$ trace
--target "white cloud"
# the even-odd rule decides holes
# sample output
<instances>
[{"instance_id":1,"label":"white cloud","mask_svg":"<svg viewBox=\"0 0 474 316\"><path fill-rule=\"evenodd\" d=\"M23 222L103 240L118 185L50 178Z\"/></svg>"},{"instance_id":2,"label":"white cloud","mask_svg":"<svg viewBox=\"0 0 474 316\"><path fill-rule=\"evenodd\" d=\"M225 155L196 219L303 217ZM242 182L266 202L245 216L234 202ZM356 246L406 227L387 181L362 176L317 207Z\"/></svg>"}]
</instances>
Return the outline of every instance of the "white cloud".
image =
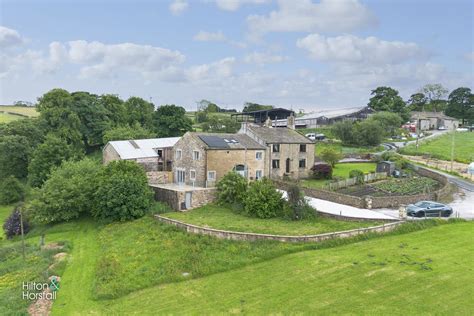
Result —
<instances>
[{"instance_id":1,"label":"white cloud","mask_svg":"<svg viewBox=\"0 0 474 316\"><path fill-rule=\"evenodd\" d=\"M252 37L258 37L269 32L349 32L358 29L364 28L375 24L377 20L371 11L357 0L323 0L319 3L314 3L310 0L301 0L297 1L287 0L279 0L277 10L271 12L267 15L250 15L247 19L247 23Z\"/></svg>"},{"instance_id":2,"label":"white cloud","mask_svg":"<svg viewBox=\"0 0 474 316\"><path fill-rule=\"evenodd\" d=\"M235 57L227 57L212 63L208 64L204 64L190 67L186 72L186 79L192 82L197 81L218 80L230 77L233 72L233 67L235 63Z\"/></svg>"},{"instance_id":3,"label":"white cloud","mask_svg":"<svg viewBox=\"0 0 474 316\"><path fill-rule=\"evenodd\" d=\"M327 37L317 34L311 34L301 39L298 39L296 45L300 48L307 50L312 58L319 61L340 62L357 63L380 64L390 64L403 62L412 59L419 59L426 55L418 45L414 43L395 41L387 41L381 40L375 37L360 38L352 35L345 35L334 37Z\"/></svg>"},{"instance_id":4,"label":"white cloud","mask_svg":"<svg viewBox=\"0 0 474 316\"><path fill-rule=\"evenodd\" d=\"M21 45L24 41L22 37L16 30L12 29L2 26L0 26L0 48L4 49L5 48Z\"/></svg>"},{"instance_id":5,"label":"white cloud","mask_svg":"<svg viewBox=\"0 0 474 316\"><path fill-rule=\"evenodd\" d=\"M215 0L216 5L221 9L227 11L235 11L239 9L242 5L247 4L262 4L270 2L272 0Z\"/></svg>"},{"instance_id":6,"label":"white cloud","mask_svg":"<svg viewBox=\"0 0 474 316\"><path fill-rule=\"evenodd\" d=\"M465 61L466 60L470 62L474 62L474 51L472 52L471 52L464 54Z\"/></svg>"},{"instance_id":7,"label":"white cloud","mask_svg":"<svg viewBox=\"0 0 474 316\"><path fill-rule=\"evenodd\" d=\"M188 4L186 0L175 0L169 5L169 9L173 15L179 15L186 10L187 10L188 6Z\"/></svg>"},{"instance_id":8,"label":"white cloud","mask_svg":"<svg viewBox=\"0 0 474 316\"><path fill-rule=\"evenodd\" d=\"M253 63L262 66L266 64L275 63L280 63L289 60L288 56L275 55L268 53L258 52L254 52L245 56L244 61L247 63Z\"/></svg>"},{"instance_id":9,"label":"white cloud","mask_svg":"<svg viewBox=\"0 0 474 316\"><path fill-rule=\"evenodd\" d=\"M210 32L202 31L202 30L198 32L193 38L196 41L226 41L226 38L222 31L214 32Z\"/></svg>"}]
</instances>

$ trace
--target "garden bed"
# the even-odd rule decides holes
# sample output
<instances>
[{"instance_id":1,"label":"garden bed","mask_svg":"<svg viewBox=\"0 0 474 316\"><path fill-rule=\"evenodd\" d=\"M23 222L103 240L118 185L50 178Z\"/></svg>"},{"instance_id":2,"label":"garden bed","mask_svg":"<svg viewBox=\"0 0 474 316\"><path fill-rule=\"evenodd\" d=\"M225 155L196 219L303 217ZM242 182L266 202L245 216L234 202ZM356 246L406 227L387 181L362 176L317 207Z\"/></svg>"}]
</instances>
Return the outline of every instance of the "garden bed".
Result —
<instances>
[{"instance_id":1,"label":"garden bed","mask_svg":"<svg viewBox=\"0 0 474 316\"><path fill-rule=\"evenodd\" d=\"M362 170L365 174L375 172L376 168L376 163L338 163L333 169L333 178L337 178L345 179L349 178L350 171L355 170ZM317 189L324 188L326 184L330 183L333 180L317 179L305 179L301 181L301 186L308 188L315 188Z\"/></svg>"},{"instance_id":2,"label":"garden bed","mask_svg":"<svg viewBox=\"0 0 474 316\"><path fill-rule=\"evenodd\" d=\"M295 236L310 235L347 230L365 227L376 226L383 222L365 221L358 222L344 221L329 218L321 217L299 221L293 221L280 218L262 219L242 215L235 212L228 208L212 204L210 204L188 212L174 212L162 214L166 217L199 226L223 230L242 232L249 232L266 234L289 235Z\"/></svg>"}]
</instances>

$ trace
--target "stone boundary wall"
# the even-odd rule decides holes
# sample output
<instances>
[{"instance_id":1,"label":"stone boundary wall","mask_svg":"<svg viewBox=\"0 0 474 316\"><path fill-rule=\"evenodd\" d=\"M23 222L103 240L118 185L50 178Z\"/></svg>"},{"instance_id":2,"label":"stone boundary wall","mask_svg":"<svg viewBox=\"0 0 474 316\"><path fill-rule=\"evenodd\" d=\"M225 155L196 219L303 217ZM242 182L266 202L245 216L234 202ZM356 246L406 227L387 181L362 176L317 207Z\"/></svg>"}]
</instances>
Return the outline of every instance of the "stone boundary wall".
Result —
<instances>
[{"instance_id":1,"label":"stone boundary wall","mask_svg":"<svg viewBox=\"0 0 474 316\"><path fill-rule=\"evenodd\" d=\"M322 189L316 189L301 187L301 189L304 193L305 196L311 197L360 208L367 208L371 209L384 208L397 208L403 204L405 205L415 203L421 200L432 200L437 201L445 197L451 193L451 186L447 178L442 175L425 168L417 166L412 166L415 172L422 176L428 177L438 181L442 184L441 188L435 191L429 193L423 194L399 196L373 197L372 196L358 197L331 191ZM278 189L286 191L289 184L282 181L274 181Z\"/></svg>"},{"instance_id":2,"label":"stone boundary wall","mask_svg":"<svg viewBox=\"0 0 474 316\"><path fill-rule=\"evenodd\" d=\"M154 215L156 219L164 223L186 230L185 232L203 235L207 235L222 239L251 241L262 240L273 240L283 242L319 242L330 239L341 238L347 238L371 232L380 233L391 231L403 223L403 221L399 221L376 226L351 230L313 235L295 236L291 236L267 234L228 231L202 227L186 223L158 215Z\"/></svg>"},{"instance_id":3,"label":"stone boundary wall","mask_svg":"<svg viewBox=\"0 0 474 316\"><path fill-rule=\"evenodd\" d=\"M400 219L392 218L394 219L387 219L371 218L355 217L351 217L347 216L328 213L321 212L317 211L318 216L326 218L336 219L339 220L355 222L369 221L373 221L389 223L400 221Z\"/></svg>"},{"instance_id":4,"label":"stone boundary wall","mask_svg":"<svg viewBox=\"0 0 474 316\"><path fill-rule=\"evenodd\" d=\"M152 185L155 184L163 184L172 183L173 181L173 173L170 171L150 171L146 173L148 179L148 183Z\"/></svg>"}]
</instances>

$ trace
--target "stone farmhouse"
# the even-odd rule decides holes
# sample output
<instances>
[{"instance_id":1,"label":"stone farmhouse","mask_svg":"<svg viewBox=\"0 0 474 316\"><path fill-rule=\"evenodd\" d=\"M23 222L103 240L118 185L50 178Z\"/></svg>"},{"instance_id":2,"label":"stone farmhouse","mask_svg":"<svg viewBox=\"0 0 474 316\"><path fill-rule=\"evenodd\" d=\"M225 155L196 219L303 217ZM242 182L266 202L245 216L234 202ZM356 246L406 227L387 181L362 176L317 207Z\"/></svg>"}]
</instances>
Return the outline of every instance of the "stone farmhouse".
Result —
<instances>
[{"instance_id":1,"label":"stone farmhouse","mask_svg":"<svg viewBox=\"0 0 474 316\"><path fill-rule=\"evenodd\" d=\"M415 123L421 131L437 129L441 127L451 130L455 129L459 126L459 122L456 118L450 117L441 112L422 112L413 111L411 114L411 121Z\"/></svg>"},{"instance_id":2,"label":"stone farmhouse","mask_svg":"<svg viewBox=\"0 0 474 316\"><path fill-rule=\"evenodd\" d=\"M245 134L195 133L189 131L174 145L174 159L173 168L174 182L177 184L184 184L203 187L211 187L227 173L231 171L235 171L249 180L256 180L265 176L265 153L266 147L260 144Z\"/></svg>"}]
</instances>

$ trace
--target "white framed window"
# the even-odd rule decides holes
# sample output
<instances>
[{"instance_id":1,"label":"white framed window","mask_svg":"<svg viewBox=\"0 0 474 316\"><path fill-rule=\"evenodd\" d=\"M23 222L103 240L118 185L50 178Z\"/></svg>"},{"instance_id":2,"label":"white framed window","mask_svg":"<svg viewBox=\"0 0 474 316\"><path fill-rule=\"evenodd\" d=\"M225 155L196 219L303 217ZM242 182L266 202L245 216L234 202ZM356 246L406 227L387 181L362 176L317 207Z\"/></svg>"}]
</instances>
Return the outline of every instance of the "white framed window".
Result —
<instances>
[{"instance_id":1,"label":"white framed window","mask_svg":"<svg viewBox=\"0 0 474 316\"><path fill-rule=\"evenodd\" d=\"M181 149L177 149L175 153L175 158L176 160L180 160L182 156L182 151Z\"/></svg>"},{"instance_id":2,"label":"white framed window","mask_svg":"<svg viewBox=\"0 0 474 316\"><path fill-rule=\"evenodd\" d=\"M263 170L256 170L256 177L255 175L256 180L261 180L259 179L263 178Z\"/></svg>"},{"instance_id":3,"label":"white framed window","mask_svg":"<svg viewBox=\"0 0 474 316\"><path fill-rule=\"evenodd\" d=\"M208 171L207 174L207 180L210 181L215 181L216 179L216 171Z\"/></svg>"},{"instance_id":4,"label":"white framed window","mask_svg":"<svg viewBox=\"0 0 474 316\"><path fill-rule=\"evenodd\" d=\"M190 180L192 181L196 180L196 170L192 169L190 171Z\"/></svg>"},{"instance_id":5,"label":"white framed window","mask_svg":"<svg viewBox=\"0 0 474 316\"><path fill-rule=\"evenodd\" d=\"M200 152L195 150L193 152L193 160L200 160Z\"/></svg>"},{"instance_id":6,"label":"white framed window","mask_svg":"<svg viewBox=\"0 0 474 316\"><path fill-rule=\"evenodd\" d=\"M263 158L263 152L261 151L257 151L256 154L256 160L262 160Z\"/></svg>"}]
</instances>

